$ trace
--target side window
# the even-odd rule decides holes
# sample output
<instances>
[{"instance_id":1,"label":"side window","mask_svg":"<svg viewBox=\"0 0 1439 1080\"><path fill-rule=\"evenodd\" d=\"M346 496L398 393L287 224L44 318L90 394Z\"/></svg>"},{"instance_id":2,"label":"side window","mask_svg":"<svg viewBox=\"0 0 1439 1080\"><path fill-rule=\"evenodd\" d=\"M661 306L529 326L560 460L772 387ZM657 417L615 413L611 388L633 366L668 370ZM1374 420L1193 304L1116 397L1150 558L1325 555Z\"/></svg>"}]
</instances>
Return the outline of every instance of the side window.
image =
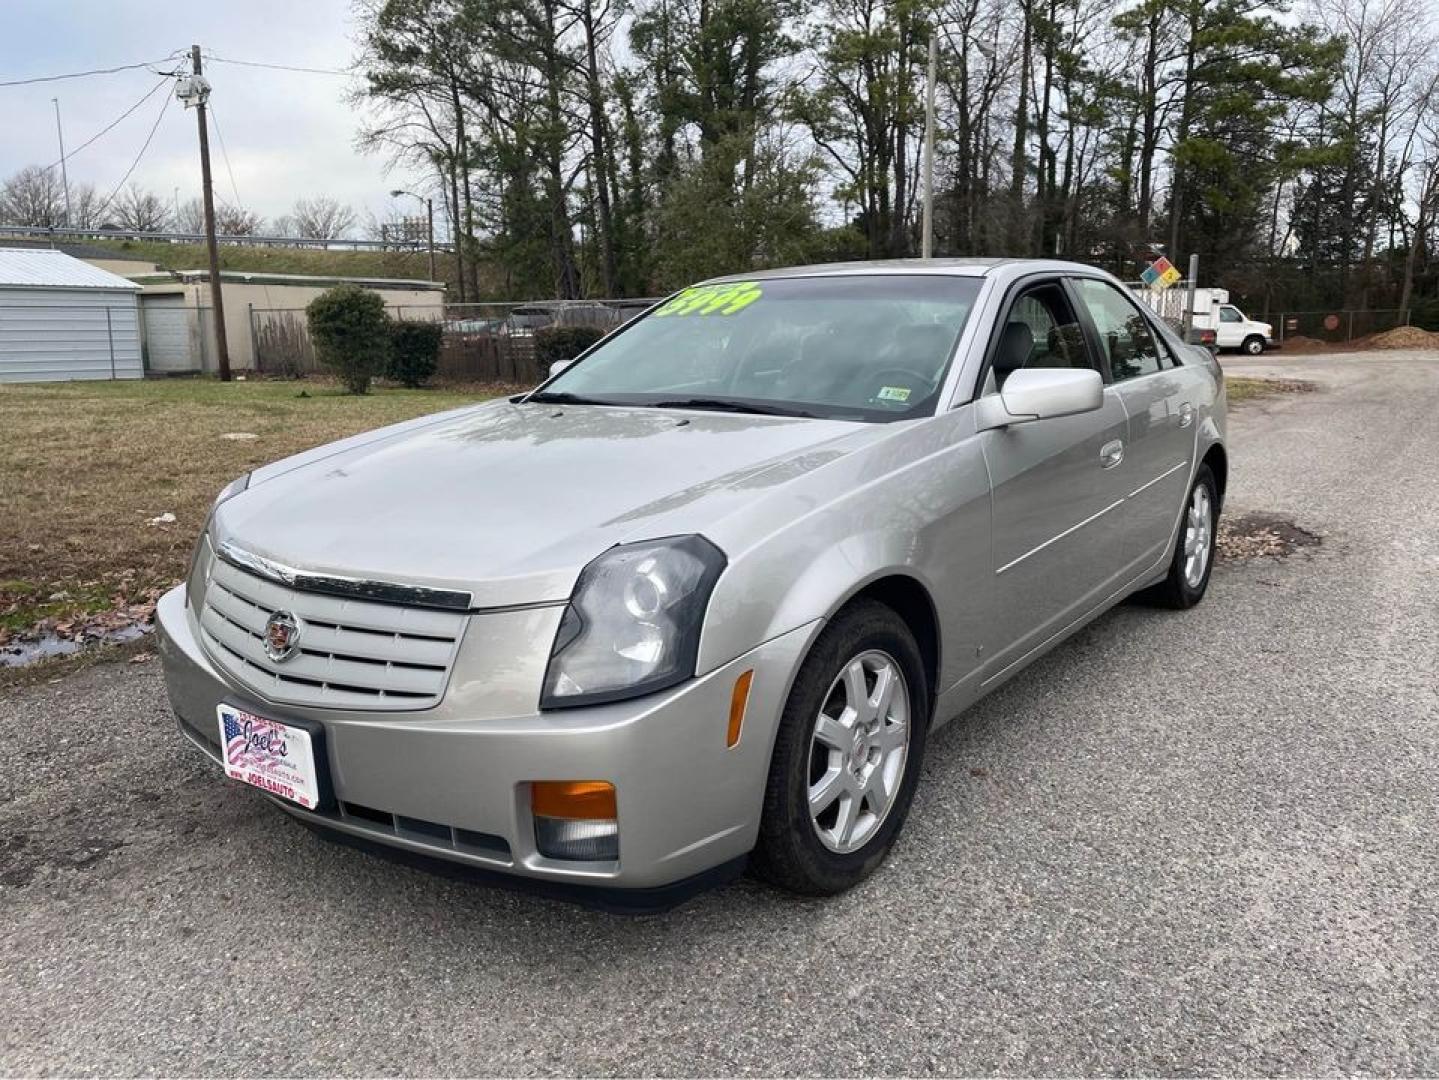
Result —
<instances>
[{"instance_id":1,"label":"side window","mask_svg":"<svg viewBox=\"0 0 1439 1080\"><path fill-rule=\"evenodd\" d=\"M1025 289L1013 302L1006 317L992 363L996 387L1001 387L1009 374L1022 368L1089 368L1093 366L1087 352L1080 324L1062 287L1055 281Z\"/></svg>"},{"instance_id":2,"label":"side window","mask_svg":"<svg viewBox=\"0 0 1439 1080\"><path fill-rule=\"evenodd\" d=\"M1222 322L1237 323L1243 321L1240 313L1235 307L1225 306L1220 309L1220 318Z\"/></svg>"},{"instance_id":3,"label":"side window","mask_svg":"<svg viewBox=\"0 0 1439 1080\"><path fill-rule=\"evenodd\" d=\"M1112 378L1114 382L1158 372L1162 366L1158 347L1149 325L1137 308L1115 287L1106 282L1090 279L1080 278L1075 280L1077 290L1092 319L1102 348L1108 359Z\"/></svg>"}]
</instances>

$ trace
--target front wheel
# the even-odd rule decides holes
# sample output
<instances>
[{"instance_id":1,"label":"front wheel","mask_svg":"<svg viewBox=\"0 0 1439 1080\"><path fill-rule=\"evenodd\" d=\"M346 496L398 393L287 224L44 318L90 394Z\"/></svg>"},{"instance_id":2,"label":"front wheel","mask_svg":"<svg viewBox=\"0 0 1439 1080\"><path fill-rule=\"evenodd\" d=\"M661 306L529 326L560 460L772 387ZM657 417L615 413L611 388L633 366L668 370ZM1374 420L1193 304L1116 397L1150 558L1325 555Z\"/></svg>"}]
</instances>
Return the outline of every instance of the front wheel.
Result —
<instances>
[{"instance_id":1,"label":"front wheel","mask_svg":"<svg viewBox=\"0 0 1439 1080\"><path fill-rule=\"evenodd\" d=\"M1209 465L1201 464L1197 472L1180 522L1169 572L1162 582L1144 591L1143 598L1159 605L1176 609L1186 609L1198 603L1205 594L1213 566L1218 520L1218 500L1217 485Z\"/></svg>"},{"instance_id":2,"label":"front wheel","mask_svg":"<svg viewBox=\"0 0 1439 1080\"><path fill-rule=\"evenodd\" d=\"M929 691L917 644L907 625L892 609L867 599L848 606L822 633L801 667L787 702L776 739L753 866L760 876L779 886L806 895L831 895L848 889L872 873L887 855L908 811L917 781L930 717Z\"/></svg>"},{"instance_id":3,"label":"front wheel","mask_svg":"<svg viewBox=\"0 0 1439 1080\"><path fill-rule=\"evenodd\" d=\"M1243 351L1250 355L1256 356L1262 354L1265 350L1266 345L1263 337L1256 335L1252 335L1245 339L1242 345Z\"/></svg>"}]
</instances>

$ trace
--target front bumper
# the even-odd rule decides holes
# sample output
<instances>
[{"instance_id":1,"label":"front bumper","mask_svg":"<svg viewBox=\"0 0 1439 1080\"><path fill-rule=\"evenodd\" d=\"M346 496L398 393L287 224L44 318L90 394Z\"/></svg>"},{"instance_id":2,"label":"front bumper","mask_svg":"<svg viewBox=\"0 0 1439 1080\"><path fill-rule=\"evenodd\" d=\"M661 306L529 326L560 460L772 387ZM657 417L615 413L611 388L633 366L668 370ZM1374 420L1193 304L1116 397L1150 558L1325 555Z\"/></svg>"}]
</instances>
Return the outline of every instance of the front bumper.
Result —
<instances>
[{"instance_id":1,"label":"front bumper","mask_svg":"<svg viewBox=\"0 0 1439 1080\"><path fill-rule=\"evenodd\" d=\"M289 717L321 723L335 806L317 813L274 799L287 812L311 825L409 852L560 885L650 890L699 875L743 857L755 843L775 729L795 670L819 627L818 621L780 635L715 670L670 690L629 702L500 718L459 716L444 702L434 709L403 713L360 713L277 705L233 682L213 665L197 639L194 618L183 585L161 598L156 618L169 696L183 734L219 766L216 707L226 703L283 721ZM539 780L607 780L615 785L619 828L619 860L587 863L548 859L536 851L528 785ZM725 746L735 679L751 668L755 672L740 739L733 748Z\"/></svg>"}]
</instances>

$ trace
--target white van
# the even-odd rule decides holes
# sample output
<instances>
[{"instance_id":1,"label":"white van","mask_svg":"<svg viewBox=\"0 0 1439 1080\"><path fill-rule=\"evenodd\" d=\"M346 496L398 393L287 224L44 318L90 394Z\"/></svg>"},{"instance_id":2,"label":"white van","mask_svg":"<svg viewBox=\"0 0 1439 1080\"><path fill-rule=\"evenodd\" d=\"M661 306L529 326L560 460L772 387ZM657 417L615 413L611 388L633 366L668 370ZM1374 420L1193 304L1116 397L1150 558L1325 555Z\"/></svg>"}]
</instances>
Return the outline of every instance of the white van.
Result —
<instances>
[{"instance_id":1,"label":"white van","mask_svg":"<svg viewBox=\"0 0 1439 1080\"><path fill-rule=\"evenodd\" d=\"M1195 291L1193 327L1197 330L1213 330L1215 334L1214 348L1240 350L1251 355L1259 355L1276 344L1271 324L1251 320L1236 306L1230 303L1228 290L1219 288L1202 288ZM1180 286L1161 292L1156 292L1141 284L1131 284L1134 295L1158 314L1176 325L1182 325L1188 291Z\"/></svg>"},{"instance_id":2,"label":"white van","mask_svg":"<svg viewBox=\"0 0 1439 1080\"><path fill-rule=\"evenodd\" d=\"M1228 291L1223 289L1198 289L1195 295L1194 327L1213 329L1216 333L1216 344L1219 349L1239 349L1251 355L1259 355L1274 345L1272 325L1249 319L1238 307L1230 303Z\"/></svg>"}]
</instances>

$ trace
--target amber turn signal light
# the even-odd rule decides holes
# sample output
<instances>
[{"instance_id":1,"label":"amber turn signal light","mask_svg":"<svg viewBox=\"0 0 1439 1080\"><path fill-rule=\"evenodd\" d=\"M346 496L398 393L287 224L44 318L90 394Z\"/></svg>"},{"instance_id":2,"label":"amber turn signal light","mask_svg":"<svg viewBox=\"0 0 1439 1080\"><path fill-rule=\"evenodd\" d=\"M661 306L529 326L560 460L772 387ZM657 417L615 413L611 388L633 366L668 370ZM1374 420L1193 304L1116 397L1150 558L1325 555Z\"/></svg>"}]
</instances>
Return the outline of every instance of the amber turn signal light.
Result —
<instances>
[{"instance_id":1,"label":"amber turn signal light","mask_svg":"<svg viewBox=\"0 0 1439 1080\"><path fill-rule=\"evenodd\" d=\"M754 674L753 670L747 670L739 676L734 685L730 707L727 738L727 747L733 748L738 743Z\"/></svg>"},{"instance_id":2,"label":"amber turn signal light","mask_svg":"<svg viewBox=\"0 0 1439 1080\"><path fill-rule=\"evenodd\" d=\"M534 815L569 820L617 819L615 787L611 783L602 781L536 781L531 784L531 806Z\"/></svg>"}]
</instances>

